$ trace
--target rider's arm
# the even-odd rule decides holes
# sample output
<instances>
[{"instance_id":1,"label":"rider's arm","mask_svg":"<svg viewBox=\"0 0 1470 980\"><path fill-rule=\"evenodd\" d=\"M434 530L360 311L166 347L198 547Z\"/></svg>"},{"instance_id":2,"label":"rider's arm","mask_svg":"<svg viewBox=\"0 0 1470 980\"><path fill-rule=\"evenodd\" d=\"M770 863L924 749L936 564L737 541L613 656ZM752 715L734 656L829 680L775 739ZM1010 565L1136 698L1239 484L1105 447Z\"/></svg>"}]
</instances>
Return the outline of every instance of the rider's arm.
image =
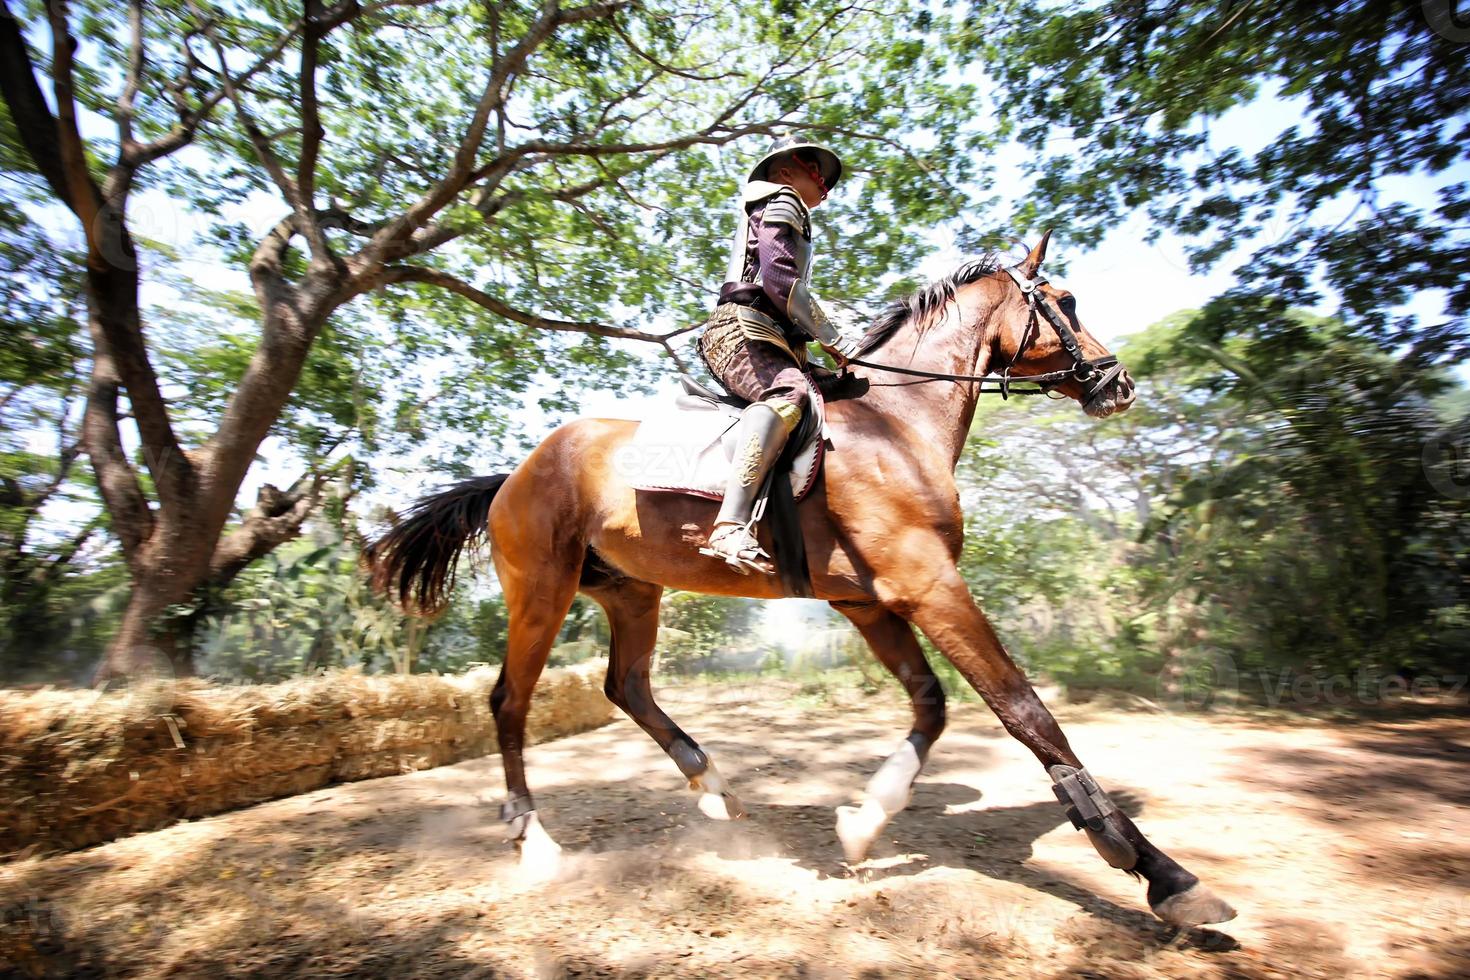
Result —
<instances>
[{"instance_id":1,"label":"rider's arm","mask_svg":"<svg viewBox=\"0 0 1470 980\"><path fill-rule=\"evenodd\" d=\"M802 234L802 218L794 200L786 200L787 195L783 193L775 196L765 207L757 233L762 287L770 300L796 327L830 351L845 355L847 343L812 296L797 264L794 236Z\"/></svg>"}]
</instances>

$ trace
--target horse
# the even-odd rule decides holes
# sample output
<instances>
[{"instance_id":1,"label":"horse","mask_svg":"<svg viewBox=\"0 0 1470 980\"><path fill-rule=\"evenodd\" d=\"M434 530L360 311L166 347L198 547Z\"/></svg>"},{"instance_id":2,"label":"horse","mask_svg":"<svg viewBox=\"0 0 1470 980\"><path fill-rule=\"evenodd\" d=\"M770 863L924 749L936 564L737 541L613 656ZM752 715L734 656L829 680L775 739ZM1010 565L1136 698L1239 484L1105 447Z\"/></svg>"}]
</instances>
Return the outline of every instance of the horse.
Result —
<instances>
[{"instance_id":1,"label":"horse","mask_svg":"<svg viewBox=\"0 0 1470 980\"><path fill-rule=\"evenodd\" d=\"M1147 839L1087 773L1059 725L1002 644L956 568L963 541L963 518L954 474L986 378L1002 385L1030 380L1099 419L1127 409L1137 397L1133 379L1078 319L1074 298L1041 277L1049 231L1021 262L1007 268L993 256L970 262L882 312L863 336L844 380L862 394L828 400L830 445L821 479L798 507L813 593L851 621L881 664L901 682L912 704L912 729L867 783L861 806L838 808L837 831L848 863L859 864L882 828L908 804L912 786L946 722L944 695L914 632L921 630L1051 775L1059 802L1107 863L1147 882L1147 902L1159 919L1182 928L1230 920L1236 911ZM638 425L628 420L578 419L556 429L512 473L471 479L423 499L363 552L374 586L420 615L442 611L453 588L456 563L464 550L487 542L507 606L510 630L502 669L490 697L509 795L501 811L526 866L553 866L560 850L540 821L524 772L523 737L531 696L570 605L578 591L601 604L612 632L605 695L660 745L699 795L698 806L711 819L738 819L746 811L709 754L658 706L651 687L650 670L664 588L762 599L785 595L775 575L742 573L697 552L713 525L717 505L699 497L635 491L620 470L619 455Z\"/></svg>"}]
</instances>

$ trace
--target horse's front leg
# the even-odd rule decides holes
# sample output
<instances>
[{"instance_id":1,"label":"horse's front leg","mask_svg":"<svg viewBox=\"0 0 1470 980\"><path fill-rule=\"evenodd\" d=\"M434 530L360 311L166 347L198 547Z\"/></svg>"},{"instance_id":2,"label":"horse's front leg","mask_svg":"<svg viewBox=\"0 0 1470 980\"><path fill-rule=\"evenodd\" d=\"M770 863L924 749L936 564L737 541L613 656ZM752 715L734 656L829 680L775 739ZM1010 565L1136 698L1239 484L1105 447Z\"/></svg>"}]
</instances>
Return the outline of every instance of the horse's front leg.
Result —
<instances>
[{"instance_id":1,"label":"horse's front leg","mask_svg":"<svg viewBox=\"0 0 1470 980\"><path fill-rule=\"evenodd\" d=\"M930 666L909 622L874 602L836 602L830 603L856 626L880 662L898 679L908 693L913 711L913 727L904 742L885 760L867 784L861 807L839 806L837 813L837 832L849 864L863 862L871 845L889 820L909 804L913 784L933 745L945 727L945 701L942 687Z\"/></svg>"},{"instance_id":2,"label":"horse's front leg","mask_svg":"<svg viewBox=\"0 0 1470 980\"><path fill-rule=\"evenodd\" d=\"M1117 809L1086 771L1056 721L998 639L987 618L975 604L964 581L951 565L935 563L942 571L923 575L919 564L909 566L908 582L895 579L879 583L879 599L919 627L984 699L1010 733L1031 750L1053 778L1054 789L1075 826L1086 831L1096 850L1113 866L1142 876L1149 882L1148 901L1154 913L1167 922L1180 927L1227 921L1235 916L1235 910L1203 886L1198 879L1150 843L1132 821Z\"/></svg>"}]
</instances>

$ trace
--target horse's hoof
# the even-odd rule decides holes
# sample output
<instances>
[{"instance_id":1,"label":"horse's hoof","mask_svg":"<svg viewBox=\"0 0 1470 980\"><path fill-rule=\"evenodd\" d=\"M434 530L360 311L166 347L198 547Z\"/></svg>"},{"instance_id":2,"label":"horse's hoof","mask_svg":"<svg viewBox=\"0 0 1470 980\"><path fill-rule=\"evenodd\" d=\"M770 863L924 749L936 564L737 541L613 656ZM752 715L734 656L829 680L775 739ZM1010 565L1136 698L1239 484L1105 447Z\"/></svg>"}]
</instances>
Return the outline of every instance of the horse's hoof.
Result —
<instances>
[{"instance_id":1,"label":"horse's hoof","mask_svg":"<svg viewBox=\"0 0 1470 980\"><path fill-rule=\"evenodd\" d=\"M867 798L861 807L841 806L836 808L837 817L836 831L842 846L847 863L855 865L865 860L871 846L890 818L882 806L873 798Z\"/></svg>"},{"instance_id":2,"label":"horse's hoof","mask_svg":"<svg viewBox=\"0 0 1470 980\"><path fill-rule=\"evenodd\" d=\"M711 819L725 821L744 818L747 814L738 798L733 794L712 760L709 760L704 772L689 779L689 787L701 794L697 804L701 812Z\"/></svg>"},{"instance_id":3,"label":"horse's hoof","mask_svg":"<svg viewBox=\"0 0 1470 980\"><path fill-rule=\"evenodd\" d=\"M1181 928L1224 922L1235 919L1237 911L1199 882L1184 891L1171 896L1152 907L1153 913L1166 923Z\"/></svg>"},{"instance_id":4,"label":"horse's hoof","mask_svg":"<svg viewBox=\"0 0 1470 980\"><path fill-rule=\"evenodd\" d=\"M516 842L520 852L520 866L523 873L535 880L548 880L555 877L559 869L562 849L549 835L541 824L538 815L531 812L523 836Z\"/></svg>"},{"instance_id":5,"label":"horse's hoof","mask_svg":"<svg viewBox=\"0 0 1470 980\"><path fill-rule=\"evenodd\" d=\"M713 820L724 821L742 819L746 817L746 812L739 800L731 793L724 793L704 792L699 798L697 805L701 812L707 817Z\"/></svg>"}]
</instances>

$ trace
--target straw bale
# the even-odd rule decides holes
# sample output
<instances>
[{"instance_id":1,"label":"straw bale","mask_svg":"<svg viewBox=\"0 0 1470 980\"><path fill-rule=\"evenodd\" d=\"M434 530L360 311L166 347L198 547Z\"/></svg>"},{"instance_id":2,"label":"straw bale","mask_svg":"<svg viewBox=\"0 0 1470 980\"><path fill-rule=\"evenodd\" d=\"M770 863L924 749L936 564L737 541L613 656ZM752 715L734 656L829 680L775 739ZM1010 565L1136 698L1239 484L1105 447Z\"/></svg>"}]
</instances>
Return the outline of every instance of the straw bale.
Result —
<instances>
[{"instance_id":1,"label":"straw bale","mask_svg":"<svg viewBox=\"0 0 1470 980\"><path fill-rule=\"evenodd\" d=\"M459 675L372 676L345 669L272 686L210 687L198 681L142 685L123 692L62 691L0 692L0 855L27 849L71 849L273 798L309 791L331 782L373 778L446 764L499 751L488 701L498 670L482 667ZM601 691L606 661L547 671L536 689L528 722L528 741L534 743L600 726L611 719L612 707Z\"/></svg>"},{"instance_id":2,"label":"straw bale","mask_svg":"<svg viewBox=\"0 0 1470 980\"><path fill-rule=\"evenodd\" d=\"M338 760L333 771L334 781L344 782L389 776L436 767L456 760L455 753L448 748L429 744L422 744L418 746L342 758Z\"/></svg>"}]
</instances>

